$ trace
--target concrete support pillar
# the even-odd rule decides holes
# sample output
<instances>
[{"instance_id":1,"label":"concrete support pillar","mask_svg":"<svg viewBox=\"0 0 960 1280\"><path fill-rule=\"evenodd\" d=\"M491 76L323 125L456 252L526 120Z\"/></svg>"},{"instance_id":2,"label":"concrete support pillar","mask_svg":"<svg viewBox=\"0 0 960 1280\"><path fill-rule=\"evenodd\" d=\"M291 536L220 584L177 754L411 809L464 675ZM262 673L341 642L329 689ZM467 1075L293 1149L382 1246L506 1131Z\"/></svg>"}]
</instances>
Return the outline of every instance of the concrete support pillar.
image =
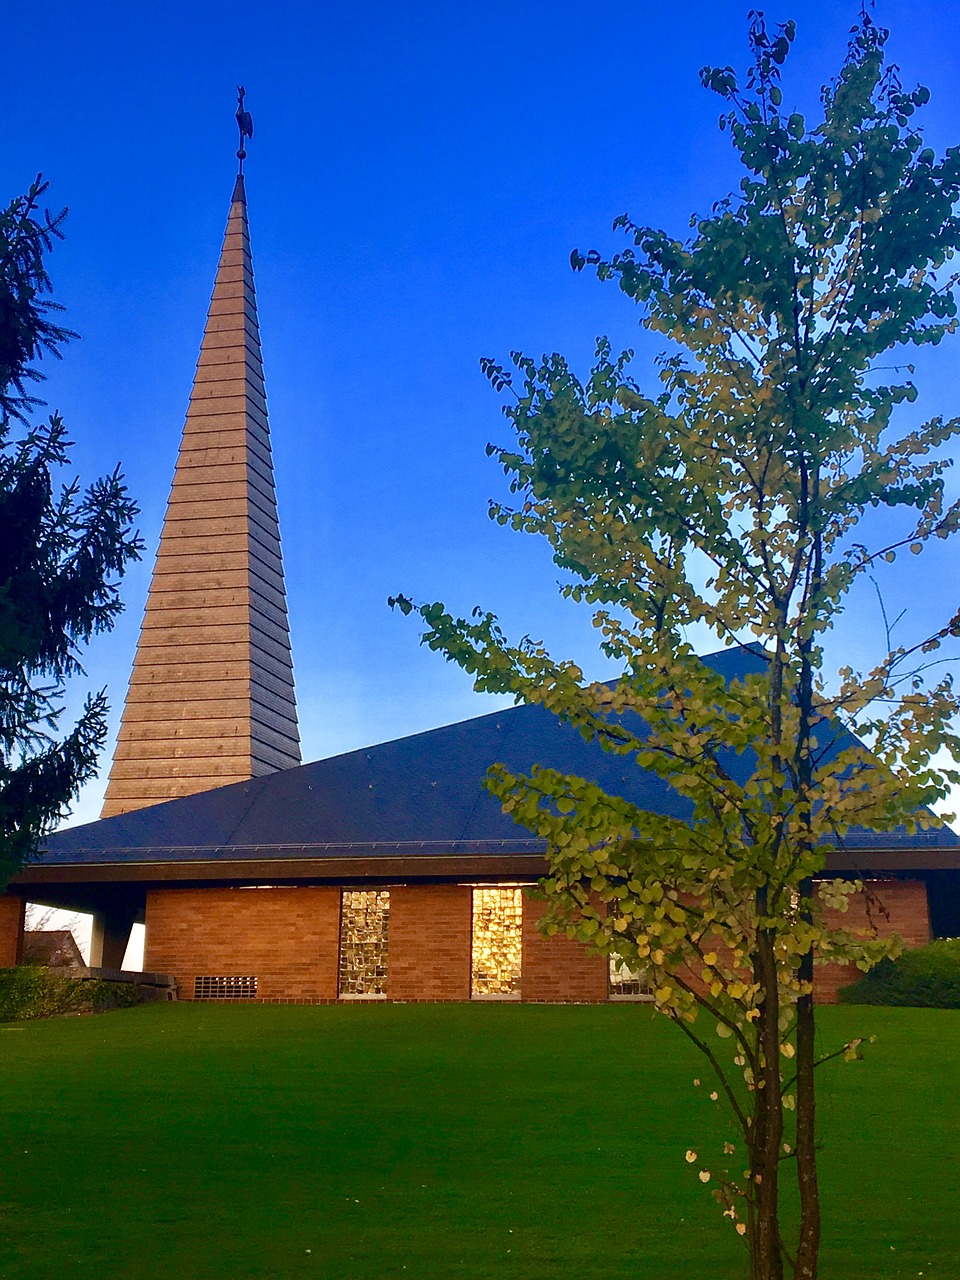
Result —
<instances>
[{"instance_id":1,"label":"concrete support pillar","mask_svg":"<svg viewBox=\"0 0 960 1280\"><path fill-rule=\"evenodd\" d=\"M25 900L12 894L0 894L0 968L13 967L19 963L22 955L25 907Z\"/></svg>"},{"instance_id":2,"label":"concrete support pillar","mask_svg":"<svg viewBox=\"0 0 960 1280\"><path fill-rule=\"evenodd\" d=\"M101 968L121 969L132 926L136 918L136 906L129 902L112 902L94 912L90 952L90 967Z\"/></svg>"}]
</instances>

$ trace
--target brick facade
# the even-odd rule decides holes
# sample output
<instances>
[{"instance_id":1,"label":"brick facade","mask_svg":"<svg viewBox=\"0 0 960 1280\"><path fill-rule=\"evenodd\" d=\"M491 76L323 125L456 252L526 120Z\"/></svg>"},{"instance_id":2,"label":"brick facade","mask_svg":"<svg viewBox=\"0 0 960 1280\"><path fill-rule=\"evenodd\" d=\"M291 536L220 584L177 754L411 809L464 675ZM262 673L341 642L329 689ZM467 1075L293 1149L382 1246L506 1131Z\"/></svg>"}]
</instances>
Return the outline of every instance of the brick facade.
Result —
<instances>
[{"instance_id":1,"label":"brick facade","mask_svg":"<svg viewBox=\"0 0 960 1280\"><path fill-rule=\"evenodd\" d=\"M851 896L846 914L829 909L826 914L828 925L852 930L871 929L881 935L898 934L908 948L923 946L931 940L926 884L916 880L867 881L863 892ZM830 963L815 967L814 992L817 1004L836 1003L838 990L863 976L856 966Z\"/></svg>"},{"instance_id":2,"label":"brick facade","mask_svg":"<svg viewBox=\"0 0 960 1280\"><path fill-rule=\"evenodd\" d=\"M337 995L340 890L336 888L306 886L286 889L244 889L152 890L147 895L144 969L175 975L181 998L192 999L196 976L257 976L257 999L303 1001L333 1000Z\"/></svg>"},{"instance_id":3,"label":"brick facade","mask_svg":"<svg viewBox=\"0 0 960 1280\"><path fill-rule=\"evenodd\" d=\"M525 895L523 907L523 940L521 997L523 1001L594 1003L607 1001L608 995L608 959L592 952L584 945L561 934L545 937L536 929L537 922L544 912L546 904Z\"/></svg>"},{"instance_id":4,"label":"brick facade","mask_svg":"<svg viewBox=\"0 0 960 1280\"><path fill-rule=\"evenodd\" d=\"M257 999L311 1002L337 1000L340 896L339 887L303 887L276 889L169 889L150 891L147 899L145 969L174 974L182 998L192 999L197 976L257 976ZM390 886L389 959L387 969L387 998L396 1001L461 1001L470 1000L472 891L468 885ZM601 1003L608 999L608 961L561 934L545 938L535 928L545 904L523 897L521 1000L529 1002ZM867 893L853 896L847 914L830 913L832 921L852 929L875 927L882 933L898 933L909 947L924 945L930 936L926 889L922 881L871 881ZM22 928L22 904L18 898L0 898L0 963L14 964ZM818 1003L835 1003L838 988L858 978L855 967L827 964L816 968L815 993Z\"/></svg>"},{"instance_id":5,"label":"brick facade","mask_svg":"<svg viewBox=\"0 0 960 1280\"><path fill-rule=\"evenodd\" d=\"M12 967L19 963L22 953L25 904L24 899L8 894L2 894L0 898L0 968Z\"/></svg>"},{"instance_id":6,"label":"brick facade","mask_svg":"<svg viewBox=\"0 0 960 1280\"><path fill-rule=\"evenodd\" d=\"M145 969L174 974L182 998L192 999L197 976L257 976L257 999L319 1001L337 999L340 891L336 888L302 888L270 890L212 889L154 890L147 895ZM396 1001L463 1001L470 1000L472 889L463 885L391 886L387 998ZM535 928L544 904L524 898L523 913L522 999L534 1002L603 1002L607 997L607 961L561 935L545 939Z\"/></svg>"},{"instance_id":7,"label":"brick facade","mask_svg":"<svg viewBox=\"0 0 960 1280\"><path fill-rule=\"evenodd\" d=\"M471 888L460 885L391 887L390 902L388 997L394 1000L461 1001L470 999L470 976L472 901Z\"/></svg>"}]
</instances>

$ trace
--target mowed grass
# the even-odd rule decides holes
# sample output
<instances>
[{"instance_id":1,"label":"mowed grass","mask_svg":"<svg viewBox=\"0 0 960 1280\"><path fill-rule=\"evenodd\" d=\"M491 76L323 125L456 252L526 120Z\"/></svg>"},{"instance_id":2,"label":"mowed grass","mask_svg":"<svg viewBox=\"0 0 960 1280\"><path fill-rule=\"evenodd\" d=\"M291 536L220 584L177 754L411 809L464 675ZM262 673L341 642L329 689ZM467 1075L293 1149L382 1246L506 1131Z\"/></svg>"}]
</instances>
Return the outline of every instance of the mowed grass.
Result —
<instances>
[{"instance_id":1,"label":"mowed grass","mask_svg":"<svg viewBox=\"0 0 960 1280\"><path fill-rule=\"evenodd\" d=\"M560 1278L564 1280L743 1280L744 1249L683 1156L687 1148L713 1152L729 1133L707 1094L704 1066L677 1030L646 1007L440 1006L244 1007L182 1003L0 1028L0 1140L2 1147L0 1277L88 1278L329 1277L345 1280ZM821 1098L825 1216L823 1280L960 1275L960 1013L837 1007L820 1013L825 1048L864 1032L879 1035L864 1062L825 1067Z\"/></svg>"}]
</instances>

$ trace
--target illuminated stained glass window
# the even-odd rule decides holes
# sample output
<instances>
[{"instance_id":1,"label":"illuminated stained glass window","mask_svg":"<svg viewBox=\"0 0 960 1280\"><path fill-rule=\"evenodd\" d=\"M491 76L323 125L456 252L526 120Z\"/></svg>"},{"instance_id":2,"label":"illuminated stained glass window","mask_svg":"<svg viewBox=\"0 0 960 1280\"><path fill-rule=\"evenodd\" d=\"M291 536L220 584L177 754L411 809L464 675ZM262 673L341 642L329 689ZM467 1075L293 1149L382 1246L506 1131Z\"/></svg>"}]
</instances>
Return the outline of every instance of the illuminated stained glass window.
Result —
<instances>
[{"instance_id":1,"label":"illuminated stained glass window","mask_svg":"<svg viewBox=\"0 0 960 1280\"><path fill-rule=\"evenodd\" d=\"M386 996L390 894L388 890L369 890L357 891L343 890L341 897L341 917L338 990L340 996L347 998L382 998Z\"/></svg>"},{"instance_id":2,"label":"illuminated stained glass window","mask_svg":"<svg viewBox=\"0 0 960 1280\"><path fill-rule=\"evenodd\" d=\"M609 958L609 995L611 999L652 1000L653 994L647 970L640 967L632 967L619 956L611 954Z\"/></svg>"},{"instance_id":3,"label":"illuminated stained glass window","mask_svg":"<svg viewBox=\"0 0 960 1280\"><path fill-rule=\"evenodd\" d=\"M519 887L477 888L473 889L471 992L473 998L518 999L520 994L522 943L522 891Z\"/></svg>"}]
</instances>

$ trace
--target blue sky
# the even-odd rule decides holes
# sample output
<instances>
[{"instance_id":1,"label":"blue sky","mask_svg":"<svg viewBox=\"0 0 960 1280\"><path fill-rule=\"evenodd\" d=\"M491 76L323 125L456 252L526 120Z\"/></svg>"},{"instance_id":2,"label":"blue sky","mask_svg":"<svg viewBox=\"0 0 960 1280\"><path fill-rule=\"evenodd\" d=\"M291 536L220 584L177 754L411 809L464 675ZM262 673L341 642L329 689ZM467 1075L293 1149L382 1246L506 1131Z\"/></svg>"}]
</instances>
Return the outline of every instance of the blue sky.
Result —
<instances>
[{"instance_id":1,"label":"blue sky","mask_svg":"<svg viewBox=\"0 0 960 1280\"><path fill-rule=\"evenodd\" d=\"M496 704L473 694L467 677L418 645L416 626L386 609L389 593L443 600L458 610L491 606L512 634L532 633L600 675L588 617L556 597L556 575L543 546L490 524L485 506L503 482L483 446L510 437L478 363L480 356L560 350L585 369L598 333L637 349L636 376L649 385L657 344L637 329L637 313L614 288L568 269L571 248L616 248L609 224L621 211L678 232L739 181L728 140L717 131L719 101L698 86L703 63L744 65L748 3L692 0L664 4L561 0L554 3L275 3L66 4L45 5L42 41L28 5L5 14L8 59L1 91L4 125L0 197L10 199L41 169L51 182L50 203L71 206L66 239L51 259L56 295L82 339L47 369L46 400L64 413L76 441L76 468L87 478L121 463L140 505L149 554L125 581L126 616L88 651L86 687L107 686L119 719L223 231L235 165L235 85L243 80L256 129L247 164L249 203L305 759L313 759L477 714ZM877 6L905 83L924 82L934 95L925 116L928 139L938 150L960 141L956 75L960 60L960 4L899 0ZM815 112L819 85L839 68L855 4L799 1L766 11L771 22L795 17L799 32L783 86L787 105ZM913 634L957 605L956 553L940 546L883 582L888 609ZM956 343L919 360L920 413L958 412ZM883 642L877 600L866 591L837 633L835 657L869 662ZM103 781L86 788L75 816L89 821L99 810Z\"/></svg>"}]
</instances>

